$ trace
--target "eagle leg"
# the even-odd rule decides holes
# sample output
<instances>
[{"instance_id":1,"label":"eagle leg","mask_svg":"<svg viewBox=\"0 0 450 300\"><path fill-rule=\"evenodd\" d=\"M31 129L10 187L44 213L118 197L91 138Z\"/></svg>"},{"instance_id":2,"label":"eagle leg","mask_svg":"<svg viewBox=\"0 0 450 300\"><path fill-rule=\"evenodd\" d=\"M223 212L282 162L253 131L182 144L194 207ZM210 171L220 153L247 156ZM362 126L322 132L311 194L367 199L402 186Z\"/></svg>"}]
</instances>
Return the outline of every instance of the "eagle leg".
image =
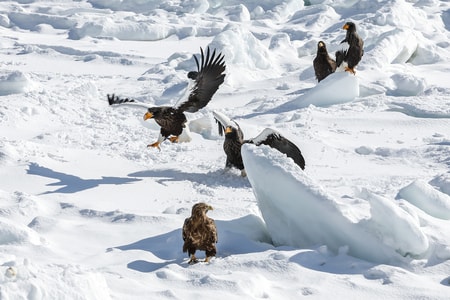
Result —
<instances>
[{"instance_id":1,"label":"eagle leg","mask_svg":"<svg viewBox=\"0 0 450 300\"><path fill-rule=\"evenodd\" d=\"M159 145L160 143L161 142L157 141L151 144L147 145L147 147L152 147L157 148L160 152L161 150L161 149Z\"/></svg>"},{"instance_id":2,"label":"eagle leg","mask_svg":"<svg viewBox=\"0 0 450 300\"><path fill-rule=\"evenodd\" d=\"M350 72L354 75L356 75L356 71L352 68L348 67L345 67L345 71L348 72Z\"/></svg>"},{"instance_id":3,"label":"eagle leg","mask_svg":"<svg viewBox=\"0 0 450 300\"><path fill-rule=\"evenodd\" d=\"M168 138L170 139L169 140L173 143L178 143L179 137L180 136L172 136Z\"/></svg>"},{"instance_id":4,"label":"eagle leg","mask_svg":"<svg viewBox=\"0 0 450 300\"><path fill-rule=\"evenodd\" d=\"M211 258L211 256L207 256L204 261L205 263L209 263Z\"/></svg>"},{"instance_id":5,"label":"eagle leg","mask_svg":"<svg viewBox=\"0 0 450 300\"><path fill-rule=\"evenodd\" d=\"M189 259L188 264L193 264L198 262L198 259L194 256L196 255L192 254L190 260Z\"/></svg>"}]
</instances>

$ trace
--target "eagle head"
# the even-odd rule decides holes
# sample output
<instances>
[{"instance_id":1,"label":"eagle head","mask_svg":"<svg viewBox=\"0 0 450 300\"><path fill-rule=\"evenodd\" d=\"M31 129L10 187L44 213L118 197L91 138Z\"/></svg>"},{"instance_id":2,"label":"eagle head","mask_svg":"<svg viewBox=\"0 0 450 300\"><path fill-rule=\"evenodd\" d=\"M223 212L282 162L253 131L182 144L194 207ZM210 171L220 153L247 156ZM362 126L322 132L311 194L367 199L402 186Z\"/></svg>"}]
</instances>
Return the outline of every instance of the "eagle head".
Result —
<instances>
[{"instance_id":1,"label":"eagle head","mask_svg":"<svg viewBox=\"0 0 450 300\"><path fill-rule=\"evenodd\" d=\"M160 107L150 107L146 113L144 115L144 120L146 120L154 118L158 118L158 116L160 116L162 111Z\"/></svg>"},{"instance_id":2,"label":"eagle head","mask_svg":"<svg viewBox=\"0 0 450 300\"><path fill-rule=\"evenodd\" d=\"M352 22L346 22L342 28L345 30L350 31L355 31L356 29L356 25Z\"/></svg>"},{"instance_id":3,"label":"eagle head","mask_svg":"<svg viewBox=\"0 0 450 300\"><path fill-rule=\"evenodd\" d=\"M327 49L325 43L323 41L319 41L318 44L317 53L327 53Z\"/></svg>"},{"instance_id":4,"label":"eagle head","mask_svg":"<svg viewBox=\"0 0 450 300\"><path fill-rule=\"evenodd\" d=\"M201 202L196 204L192 207L192 216L205 216L206 214L209 210L213 210L213 207L205 203Z\"/></svg>"}]
</instances>

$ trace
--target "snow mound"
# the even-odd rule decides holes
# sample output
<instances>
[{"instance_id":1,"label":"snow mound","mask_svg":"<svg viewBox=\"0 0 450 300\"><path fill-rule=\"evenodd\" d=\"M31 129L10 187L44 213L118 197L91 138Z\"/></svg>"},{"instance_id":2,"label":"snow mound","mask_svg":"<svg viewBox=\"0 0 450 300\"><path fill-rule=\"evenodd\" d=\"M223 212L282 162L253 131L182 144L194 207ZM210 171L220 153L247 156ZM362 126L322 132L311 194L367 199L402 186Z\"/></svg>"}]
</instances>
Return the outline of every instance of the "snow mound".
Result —
<instances>
[{"instance_id":1,"label":"snow mound","mask_svg":"<svg viewBox=\"0 0 450 300\"><path fill-rule=\"evenodd\" d=\"M26 92L31 88L31 82L26 75L19 71L15 71L11 73L0 74L0 96L15 94Z\"/></svg>"},{"instance_id":2,"label":"snow mound","mask_svg":"<svg viewBox=\"0 0 450 300\"><path fill-rule=\"evenodd\" d=\"M410 74L395 74L390 78L393 80L395 87L390 89L387 94L394 96L415 96L425 91L426 87L427 87L426 82L423 78L419 78Z\"/></svg>"},{"instance_id":3,"label":"snow mound","mask_svg":"<svg viewBox=\"0 0 450 300\"><path fill-rule=\"evenodd\" d=\"M450 173L444 173L446 174L442 174L434 178L430 183L432 185L439 188L440 191L450 196Z\"/></svg>"},{"instance_id":4,"label":"snow mound","mask_svg":"<svg viewBox=\"0 0 450 300\"><path fill-rule=\"evenodd\" d=\"M303 108L312 105L322 107L327 107L332 105L350 102L359 96L359 82L357 77L347 72L337 72L332 74L331 74L323 80L319 82L316 86L307 91L306 93L282 106L291 109Z\"/></svg>"},{"instance_id":5,"label":"snow mound","mask_svg":"<svg viewBox=\"0 0 450 300\"><path fill-rule=\"evenodd\" d=\"M161 40L168 37L176 32L173 26L162 24L156 24L150 21L146 22L136 22L129 20L123 20L120 24L111 18L106 18L99 20L84 23L81 27L74 27L69 32L69 38L76 40L81 39L87 36L96 37L113 37L122 40L151 41Z\"/></svg>"},{"instance_id":6,"label":"snow mound","mask_svg":"<svg viewBox=\"0 0 450 300\"><path fill-rule=\"evenodd\" d=\"M27 243L37 245L41 245L41 240L38 234L29 228L24 225L20 225L8 219L0 217L0 245L22 244Z\"/></svg>"},{"instance_id":7,"label":"snow mound","mask_svg":"<svg viewBox=\"0 0 450 300\"><path fill-rule=\"evenodd\" d=\"M249 145L245 144L242 149L242 155L249 180L251 184L264 220L273 241L277 245L286 245L296 247L311 247L324 244L332 251L339 252L343 249L348 249L349 254L362 259L380 263L391 263L404 256L421 257L428 249L428 241L414 218L399 207L386 199L369 193L362 193L370 205L370 217L350 218L352 208L349 203L341 203L326 192L285 156L269 147ZM362 208L354 207L355 212Z\"/></svg>"},{"instance_id":8,"label":"snow mound","mask_svg":"<svg viewBox=\"0 0 450 300\"><path fill-rule=\"evenodd\" d=\"M100 273L87 272L78 267L72 266L64 266L55 264L49 265L32 263L29 259L23 259L23 261L9 261L0 266L0 299L100 299L111 299L105 278Z\"/></svg>"},{"instance_id":9,"label":"snow mound","mask_svg":"<svg viewBox=\"0 0 450 300\"><path fill-rule=\"evenodd\" d=\"M271 58L268 48L251 33L247 28L233 24L228 24L224 30L213 39L209 46L212 48L220 49L224 56L227 63L227 70L229 70L229 74L226 79L229 85L233 78L236 83L241 82L241 77L248 79L261 77L261 73L268 73L271 78L277 69ZM267 70L267 72L261 72L261 70Z\"/></svg>"},{"instance_id":10,"label":"snow mound","mask_svg":"<svg viewBox=\"0 0 450 300\"><path fill-rule=\"evenodd\" d=\"M401 189L398 194L396 198L399 199L403 199L409 202L417 207L421 209L428 214L437 218L446 220L450 220L450 196L447 195L437 190L432 186L422 180L416 180L407 186Z\"/></svg>"}]
</instances>

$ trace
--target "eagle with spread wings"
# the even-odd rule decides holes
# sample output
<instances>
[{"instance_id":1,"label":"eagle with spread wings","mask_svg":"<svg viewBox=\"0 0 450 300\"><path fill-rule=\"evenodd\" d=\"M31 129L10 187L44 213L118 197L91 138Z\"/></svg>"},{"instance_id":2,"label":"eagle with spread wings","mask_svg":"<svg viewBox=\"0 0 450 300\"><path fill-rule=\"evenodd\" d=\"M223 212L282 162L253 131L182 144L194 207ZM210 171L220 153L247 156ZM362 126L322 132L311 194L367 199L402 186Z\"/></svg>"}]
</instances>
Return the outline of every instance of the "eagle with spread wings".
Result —
<instances>
[{"instance_id":1,"label":"eagle with spread wings","mask_svg":"<svg viewBox=\"0 0 450 300\"><path fill-rule=\"evenodd\" d=\"M223 114L217 111L213 111L214 118L218 124L219 131L219 135L223 135L225 132L225 138L223 148L226 155L226 162L225 167L230 168L234 167L240 170L243 177L246 176L245 167L243 163L241 152L241 148L243 144L248 143L254 144L258 146L262 144L267 145L285 154L292 159L303 171L305 167L305 160L299 148L292 142L275 130L270 128L266 128L257 136L251 139L245 140L243 133L239 125L236 121L232 120Z\"/></svg>"},{"instance_id":2,"label":"eagle with spread wings","mask_svg":"<svg viewBox=\"0 0 450 300\"><path fill-rule=\"evenodd\" d=\"M184 243L182 248L183 252L187 252L190 257L189 264L199 262L195 255L196 250L200 250L205 251L206 257L204 261L208 263L211 257L216 255L217 250L215 245L218 241L217 229L214 220L208 217L206 214L209 210L213 210L212 206L204 203L197 203L192 208L191 216L185 219L182 229L182 236Z\"/></svg>"},{"instance_id":3,"label":"eagle with spread wings","mask_svg":"<svg viewBox=\"0 0 450 300\"><path fill-rule=\"evenodd\" d=\"M189 96L183 101L173 106L150 106L147 104L133 99L125 98L120 98L114 94L106 96L110 106L123 105L139 106L147 108L147 112L144 115L144 120L154 119L160 127L160 133L157 141L148 145L148 147L155 147L160 150L160 145L164 140L168 139L172 142L179 142L179 137L183 132L186 127L187 120L185 112L194 113L207 105L220 86L224 81L225 76L224 72L226 67L223 54L219 53L217 55L215 50L211 53L209 46L205 54L201 47L201 61L194 55L197 71L192 71L188 73L188 78L193 80L194 82L188 86Z\"/></svg>"}]
</instances>

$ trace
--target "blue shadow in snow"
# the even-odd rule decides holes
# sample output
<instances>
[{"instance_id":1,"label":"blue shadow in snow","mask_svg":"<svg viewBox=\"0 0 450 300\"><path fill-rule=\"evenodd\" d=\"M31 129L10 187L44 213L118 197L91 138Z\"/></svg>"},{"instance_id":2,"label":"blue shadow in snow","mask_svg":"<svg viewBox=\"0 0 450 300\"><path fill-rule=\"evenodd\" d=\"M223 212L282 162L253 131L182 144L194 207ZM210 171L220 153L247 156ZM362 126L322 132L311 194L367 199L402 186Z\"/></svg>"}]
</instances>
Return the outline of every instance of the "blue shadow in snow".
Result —
<instances>
[{"instance_id":1,"label":"blue shadow in snow","mask_svg":"<svg viewBox=\"0 0 450 300\"><path fill-rule=\"evenodd\" d=\"M133 178L107 177L103 177L103 175L101 179L83 179L79 177L61 172L57 172L51 169L41 166L36 163L30 163L29 168L27 171L27 174L40 176L55 179L59 181L57 182L46 185L49 186L62 186L58 189L53 191L47 191L40 194L65 193L74 193L89 189L94 188L100 185L117 185L130 183L131 182L140 181L143 179Z\"/></svg>"},{"instance_id":2,"label":"blue shadow in snow","mask_svg":"<svg viewBox=\"0 0 450 300\"><path fill-rule=\"evenodd\" d=\"M230 171L222 170L213 171L205 173L198 173L184 172L180 170L172 169L166 169L162 170L146 170L128 174L128 176L141 178L146 177L160 178L154 181L164 185L168 182L188 181L206 185L210 187L214 187L221 186L237 188L250 188L251 186L247 178L244 178L239 175L236 175Z\"/></svg>"},{"instance_id":3,"label":"blue shadow in snow","mask_svg":"<svg viewBox=\"0 0 450 300\"><path fill-rule=\"evenodd\" d=\"M225 257L231 255L252 253L265 251L273 248L271 241L264 224L257 216L249 215L238 219L226 221L215 220L218 232L217 257ZM134 250L140 250L147 251L164 261L154 262L139 260L128 263L127 267L134 270L142 272L152 272L173 263L183 266L187 266L188 254L182 252L182 248L183 244L181 226L180 228L157 236L146 238L130 244L114 247L123 251ZM204 251L197 251L196 256L201 260L204 256Z\"/></svg>"}]
</instances>

